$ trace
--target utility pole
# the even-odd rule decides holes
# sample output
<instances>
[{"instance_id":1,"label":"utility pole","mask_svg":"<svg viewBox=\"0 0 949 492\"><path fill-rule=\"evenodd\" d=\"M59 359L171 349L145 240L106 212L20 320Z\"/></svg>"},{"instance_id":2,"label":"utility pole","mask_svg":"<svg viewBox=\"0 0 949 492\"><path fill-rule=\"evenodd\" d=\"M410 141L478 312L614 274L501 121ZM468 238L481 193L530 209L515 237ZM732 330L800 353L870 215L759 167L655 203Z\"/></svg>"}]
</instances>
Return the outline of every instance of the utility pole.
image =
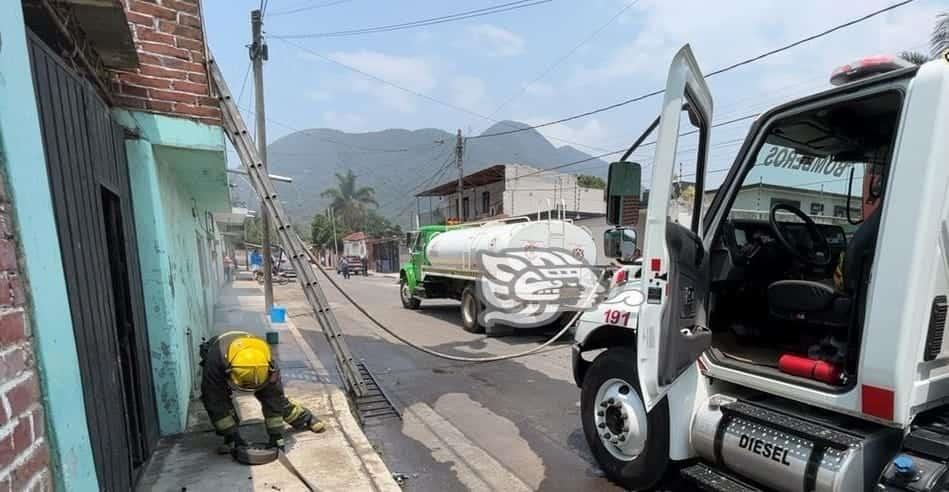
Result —
<instances>
[{"instance_id":1,"label":"utility pole","mask_svg":"<svg viewBox=\"0 0 949 492\"><path fill-rule=\"evenodd\" d=\"M458 192L457 209L459 221L463 221L461 206L462 208L463 182L463 154L464 146L461 131L459 128L457 132L455 153L456 155L456 163L458 170Z\"/></svg>"},{"instance_id":2,"label":"utility pole","mask_svg":"<svg viewBox=\"0 0 949 492\"><path fill-rule=\"evenodd\" d=\"M332 206L327 211L330 218L333 236L333 242L336 259L335 261L338 263L339 256L337 236L335 224L335 216Z\"/></svg>"},{"instance_id":3,"label":"utility pole","mask_svg":"<svg viewBox=\"0 0 949 492\"><path fill-rule=\"evenodd\" d=\"M250 56L253 66L255 90L256 141L258 148L258 154L264 169L264 174L267 174L267 166L266 129L263 82L263 61L267 59L267 48L262 39L262 18L260 9L251 11L252 43L250 47ZM273 306L273 291L272 276L273 270L271 240L271 218L268 210L262 202L261 204L263 232L262 230L265 309L269 314Z\"/></svg>"}]
</instances>

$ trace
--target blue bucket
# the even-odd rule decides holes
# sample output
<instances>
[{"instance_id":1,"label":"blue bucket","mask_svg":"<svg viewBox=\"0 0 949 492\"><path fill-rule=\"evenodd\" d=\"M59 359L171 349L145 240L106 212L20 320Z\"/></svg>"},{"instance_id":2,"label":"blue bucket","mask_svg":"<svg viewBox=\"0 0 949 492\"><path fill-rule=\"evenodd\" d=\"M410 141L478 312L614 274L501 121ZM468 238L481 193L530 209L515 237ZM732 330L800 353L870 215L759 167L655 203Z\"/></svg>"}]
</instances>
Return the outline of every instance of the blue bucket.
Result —
<instances>
[{"instance_id":1,"label":"blue bucket","mask_svg":"<svg viewBox=\"0 0 949 492\"><path fill-rule=\"evenodd\" d=\"M286 323L286 307L274 305L271 310L270 315L272 323Z\"/></svg>"}]
</instances>

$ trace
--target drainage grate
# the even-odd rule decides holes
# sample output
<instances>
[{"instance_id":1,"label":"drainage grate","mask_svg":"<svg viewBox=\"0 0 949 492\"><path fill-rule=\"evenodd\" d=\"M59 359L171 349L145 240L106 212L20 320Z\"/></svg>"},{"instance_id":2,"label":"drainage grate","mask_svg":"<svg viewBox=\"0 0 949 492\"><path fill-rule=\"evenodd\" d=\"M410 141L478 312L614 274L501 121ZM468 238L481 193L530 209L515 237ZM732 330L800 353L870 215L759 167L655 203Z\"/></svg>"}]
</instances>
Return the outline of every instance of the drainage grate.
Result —
<instances>
[{"instance_id":1,"label":"drainage grate","mask_svg":"<svg viewBox=\"0 0 949 492\"><path fill-rule=\"evenodd\" d=\"M366 396L355 398L355 404L360 421L364 425L372 421L382 420L390 418L396 418L401 419L401 413L397 410L392 402L379 385L374 376L369 370L365 363L361 361L356 363L359 372L366 385L367 391Z\"/></svg>"}]
</instances>

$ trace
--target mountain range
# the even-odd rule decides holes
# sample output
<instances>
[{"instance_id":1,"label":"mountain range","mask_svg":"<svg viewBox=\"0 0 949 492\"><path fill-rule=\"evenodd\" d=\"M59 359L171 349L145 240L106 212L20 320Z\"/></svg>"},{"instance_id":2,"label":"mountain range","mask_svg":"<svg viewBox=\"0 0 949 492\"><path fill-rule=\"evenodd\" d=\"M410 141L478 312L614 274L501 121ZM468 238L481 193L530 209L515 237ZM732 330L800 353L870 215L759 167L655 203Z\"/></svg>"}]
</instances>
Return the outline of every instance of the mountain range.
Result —
<instances>
[{"instance_id":1,"label":"mountain range","mask_svg":"<svg viewBox=\"0 0 949 492\"><path fill-rule=\"evenodd\" d=\"M268 163L270 174L293 177L293 184L276 183L277 191L293 221L299 224L309 223L313 214L324 212L329 202L320 196L322 191L336 184L335 173L352 169L357 176L357 185L374 187L379 213L404 227L412 224L415 211L415 193L458 178L454 158L456 134L433 128L415 130L395 129L364 133L348 133L333 129L319 128L295 132L282 137L268 145ZM465 147L463 164L465 175L496 164L515 163L545 168L590 158L588 154L568 145L557 147L535 130L531 129L511 134L468 140ZM244 180L237 180L234 198L253 209L258 208L253 192ZM484 130L481 134L490 134L529 127L525 123L502 121ZM584 173L605 176L607 163L597 159L583 165Z\"/></svg>"}]
</instances>

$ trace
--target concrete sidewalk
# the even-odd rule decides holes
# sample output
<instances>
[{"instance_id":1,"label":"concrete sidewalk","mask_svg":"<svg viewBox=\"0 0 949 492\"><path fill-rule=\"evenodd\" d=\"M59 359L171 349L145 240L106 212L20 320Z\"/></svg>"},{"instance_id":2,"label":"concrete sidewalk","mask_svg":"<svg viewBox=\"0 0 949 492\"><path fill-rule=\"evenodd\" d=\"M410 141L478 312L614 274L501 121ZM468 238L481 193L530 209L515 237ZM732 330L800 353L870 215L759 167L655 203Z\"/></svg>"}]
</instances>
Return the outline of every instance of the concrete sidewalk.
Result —
<instances>
[{"instance_id":1,"label":"concrete sidewalk","mask_svg":"<svg viewBox=\"0 0 949 492\"><path fill-rule=\"evenodd\" d=\"M361 490L394 491L400 490L387 468L366 438L353 416L344 391L329 382L328 374L289 317L287 323L271 325L263 314L263 291L256 282L239 280L224 289L215 311L215 328L218 333L233 330L247 331L263 337L267 330L279 332L280 343L275 347L287 395L303 404L326 423L327 430L321 434L288 432L287 457L312 485L321 490ZM200 401L192 401L187 432L162 439L139 484L138 490L226 490L307 491L307 486L279 461L254 467L240 465L227 456L215 455L215 448L221 439L214 434ZM252 442L266 442L266 436L259 404L252 394L235 394L241 419L242 434Z\"/></svg>"}]
</instances>

